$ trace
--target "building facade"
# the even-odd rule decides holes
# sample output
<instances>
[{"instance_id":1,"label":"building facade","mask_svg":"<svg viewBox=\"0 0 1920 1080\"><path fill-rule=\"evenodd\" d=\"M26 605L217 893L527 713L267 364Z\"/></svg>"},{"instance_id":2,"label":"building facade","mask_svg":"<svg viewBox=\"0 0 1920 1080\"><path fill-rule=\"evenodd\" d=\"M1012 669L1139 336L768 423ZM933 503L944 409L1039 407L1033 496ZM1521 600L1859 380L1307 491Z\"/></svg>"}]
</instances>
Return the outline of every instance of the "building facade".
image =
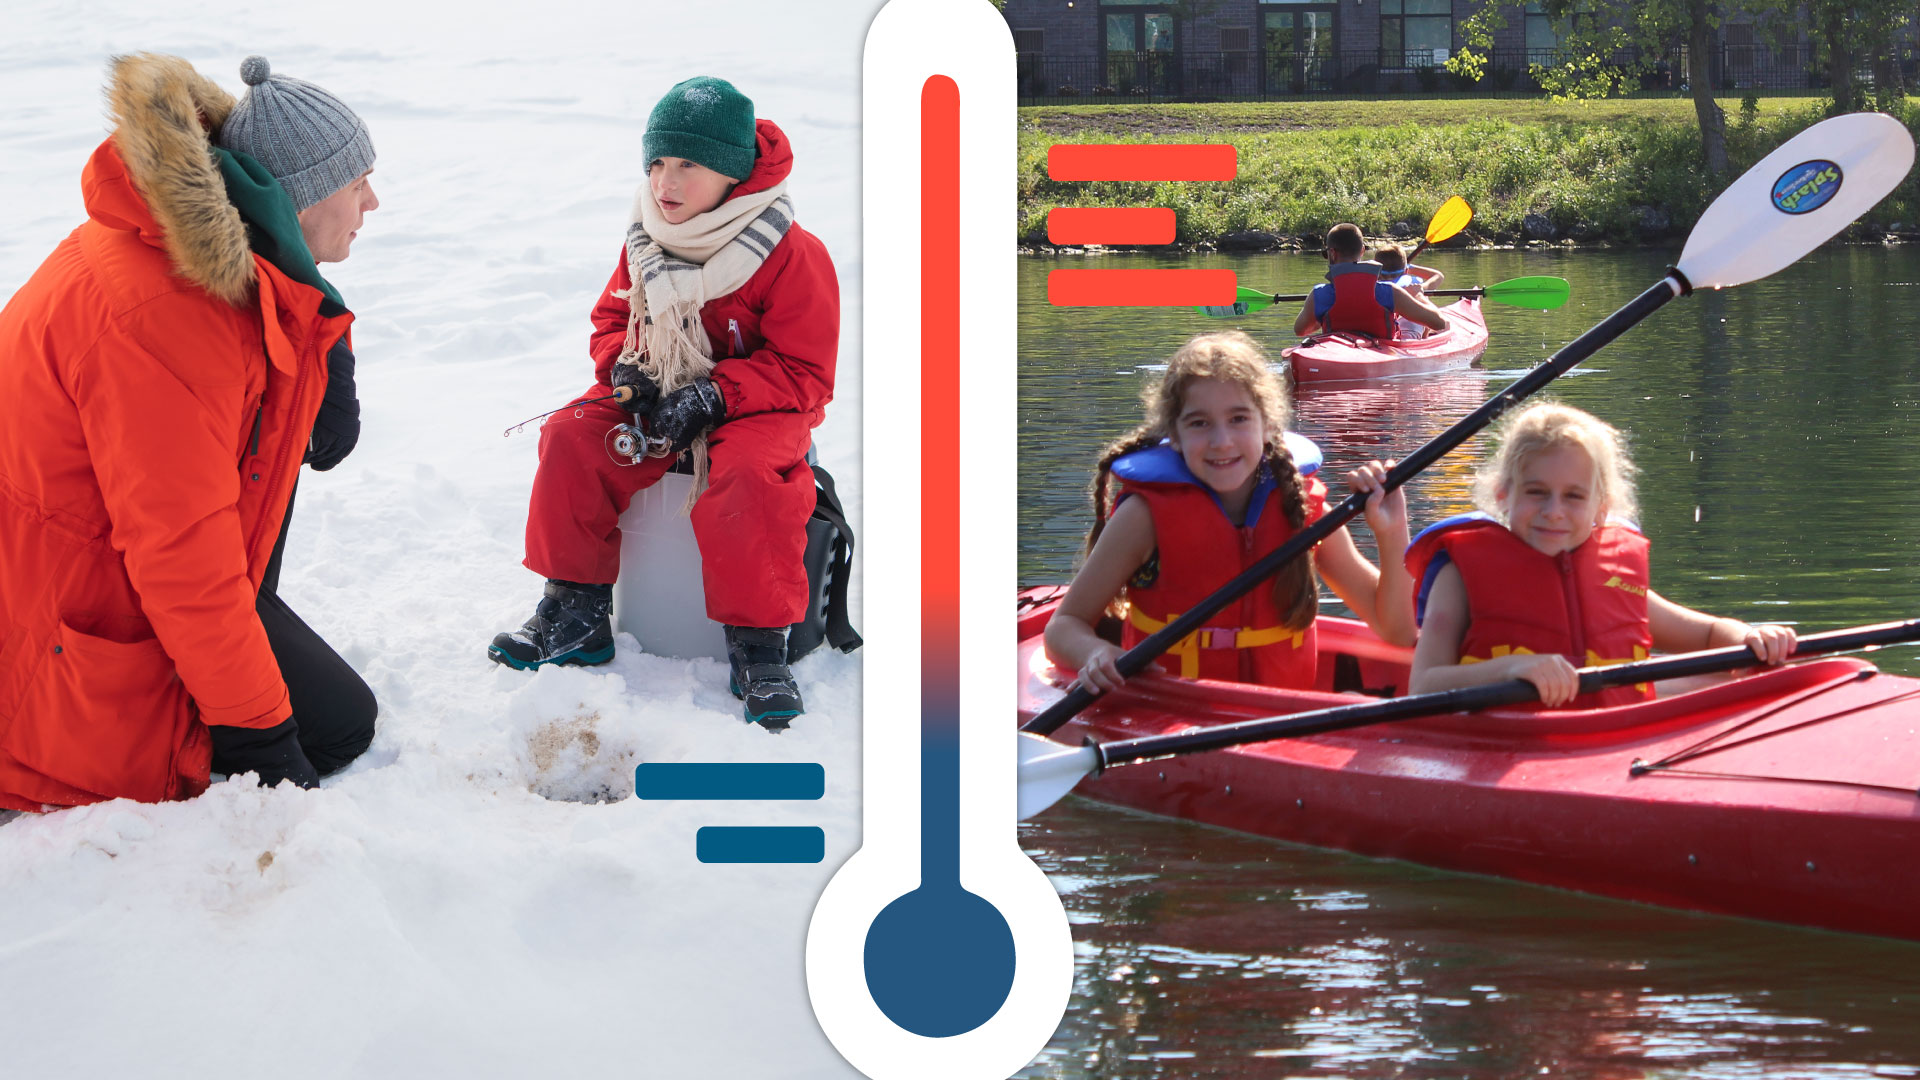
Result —
<instances>
[{"instance_id":1,"label":"building facade","mask_svg":"<svg viewBox=\"0 0 1920 1080\"><path fill-rule=\"evenodd\" d=\"M1553 21L1537 3L1507 6L1482 77L1471 81L1447 69L1446 63L1463 44L1462 25L1480 6L1475 0L1008 0L1002 9L1016 40L1022 102L1267 99L1307 94L1348 95L1535 90L1529 67L1557 62L1560 44ZM1716 33L1716 79L1725 90L1809 86L1801 48L1769 46L1737 15ZM1641 80L1646 89L1677 89L1684 78L1684 53L1677 46Z\"/></svg>"}]
</instances>

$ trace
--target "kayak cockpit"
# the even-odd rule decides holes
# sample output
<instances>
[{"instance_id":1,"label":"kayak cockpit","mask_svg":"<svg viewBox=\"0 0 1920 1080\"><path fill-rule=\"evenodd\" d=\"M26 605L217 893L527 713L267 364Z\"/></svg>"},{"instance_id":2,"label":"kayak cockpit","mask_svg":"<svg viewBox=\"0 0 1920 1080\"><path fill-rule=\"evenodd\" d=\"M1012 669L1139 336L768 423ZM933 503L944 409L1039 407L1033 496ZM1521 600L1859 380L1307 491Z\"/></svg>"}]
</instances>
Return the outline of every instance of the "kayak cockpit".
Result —
<instances>
[{"instance_id":1,"label":"kayak cockpit","mask_svg":"<svg viewBox=\"0 0 1920 1080\"><path fill-rule=\"evenodd\" d=\"M1394 732L1457 741L1574 748L1664 735L1685 726L1711 724L1803 696L1841 690L1850 682L1861 682L1878 670L1858 658L1830 658L1713 681L1690 682L1652 700L1625 705L1577 710L1542 710L1518 706L1395 721ZM1153 667L1131 678L1126 687L1093 706L1100 728L1145 733L1179 725L1206 726L1344 705L1368 697L1398 697L1406 692L1412 650L1380 641L1361 621L1324 615L1318 622L1319 664L1314 689L1287 689L1228 681L1180 678ZM1023 590L1020 618L1021 710L1024 720L1065 695L1075 675L1049 661L1040 638L1064 588Z\"/></svg>"}]
</instances>

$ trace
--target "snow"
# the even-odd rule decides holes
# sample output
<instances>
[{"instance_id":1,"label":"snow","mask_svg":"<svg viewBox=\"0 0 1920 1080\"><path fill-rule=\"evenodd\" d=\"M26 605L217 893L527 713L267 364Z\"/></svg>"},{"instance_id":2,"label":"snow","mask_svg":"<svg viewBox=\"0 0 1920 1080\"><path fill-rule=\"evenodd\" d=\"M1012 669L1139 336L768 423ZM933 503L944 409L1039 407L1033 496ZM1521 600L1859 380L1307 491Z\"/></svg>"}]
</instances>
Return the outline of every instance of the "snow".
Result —
<instances>
[{"instance_id":1,"label":"snow","mask_svg":"<svg viewBox=\"0 0 1920 1080\"><path fill-rule=\"evenodd\" d=\"M9 0L0 27L0 302L83 217L78 172L106 130L100 94L107 56L137 49L179 54L236 95L246 55L338 94L366 119L379 155L373 183L380 198L348 261L326 269L355 310L364 436L343 466L301 479L281 594L366 677L381 702L380 734L365 757L314 793L223 784L185 804L108 803L0 823L0 1071L9 1076L550 1076L840 1077L854 1075L821 1035L806 1002L801 950L814 897L857 842L860 657L818 652L797 669L810 711L780 738L743 723L721 664L639 655L629 637L608 667L513 673L484 659L487 640L527 616L540 583L518 563L537 434L500 432L589 384L586 314L617 260L627 211L643 174L639 136L657 95L695 73L726 76L793 137L796 215L833 253L845 296L837 399L815 439L857 530L860 522L859 395L858 75L861 40L878 0L799 5L775 2L412 5L356 0L282 10L254 4ZM800 804L659 804L630 798L635 761L818 761L826 768L827 798ZM712 824L805 824L825 828L828 858L818 866L705 866L694 860L694 830Z\"/></svg>"}]
</instances>

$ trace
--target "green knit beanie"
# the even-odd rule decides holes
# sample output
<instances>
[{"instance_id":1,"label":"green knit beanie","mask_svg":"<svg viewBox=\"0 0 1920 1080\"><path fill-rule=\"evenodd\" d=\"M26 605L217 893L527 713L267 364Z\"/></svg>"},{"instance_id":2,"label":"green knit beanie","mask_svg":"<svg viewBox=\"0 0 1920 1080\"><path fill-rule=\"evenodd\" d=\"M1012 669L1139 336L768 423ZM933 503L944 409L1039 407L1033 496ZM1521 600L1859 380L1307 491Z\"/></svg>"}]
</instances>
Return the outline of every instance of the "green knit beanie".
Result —
<instances>
[{"instance_id":1,"label":"green knit beanie","mask_svg":"<svg viewBox=\"0 0 1920 1080\"><path fill-rule=\"evenodd\" d=\"M652 109L643 139L643 148L649 167L653 161L670 156L691 160L738 182L746 179L757 156L753 102L722 78L699 76L675 84Z\"/></svg>"}]
</instances>

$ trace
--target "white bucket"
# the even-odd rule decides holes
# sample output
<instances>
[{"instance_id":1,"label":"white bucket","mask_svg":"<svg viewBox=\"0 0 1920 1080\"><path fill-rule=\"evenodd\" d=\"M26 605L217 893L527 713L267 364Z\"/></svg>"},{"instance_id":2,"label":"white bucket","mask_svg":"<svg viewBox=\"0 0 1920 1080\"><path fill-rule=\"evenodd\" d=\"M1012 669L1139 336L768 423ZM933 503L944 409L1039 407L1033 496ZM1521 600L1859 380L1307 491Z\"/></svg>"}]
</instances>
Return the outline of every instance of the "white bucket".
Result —
<instances>
[{"instance_id":1,"label":"white bucket","mask_svg":"<svg viewBox=\"0 0 1920 1080\"><path fill-rule=\"evenodd\" d=\"M616 630L632 634L642 649L649 654L682 658L709 657L725 661L726 649L722 625L706 617L701 557L689 517L684 511L693 478L687 474L669 472L653 485L637 493L618 522L622 533L619 576L613 590L613 619Z\"/></svg>"}]
</instances>

